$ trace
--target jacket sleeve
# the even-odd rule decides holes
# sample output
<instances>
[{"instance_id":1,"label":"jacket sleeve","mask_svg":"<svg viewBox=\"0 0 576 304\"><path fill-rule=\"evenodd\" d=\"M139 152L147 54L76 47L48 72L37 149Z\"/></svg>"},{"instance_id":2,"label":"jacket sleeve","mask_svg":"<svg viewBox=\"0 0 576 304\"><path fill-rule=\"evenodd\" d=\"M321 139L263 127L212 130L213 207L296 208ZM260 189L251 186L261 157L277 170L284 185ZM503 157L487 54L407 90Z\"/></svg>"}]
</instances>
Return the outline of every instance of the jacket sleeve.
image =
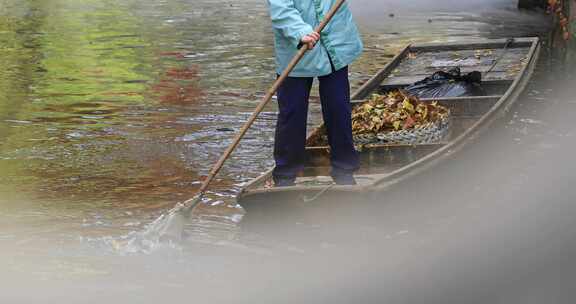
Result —
<instances>
[{"instance_id":1,"label":"jacket sleeve","mask_svg":"<svg viewBox=\"0 0 576 304\"><path fill-rule=\"evenodd\" d=\"M297 47L304 36L313 32L314 30L311 25L307 24L303 19L299 11L295 8L293 0L268 0L271 18L273 27L281 32L285 37L289 39L292 44Z\"/></svg>"}]
</instances>

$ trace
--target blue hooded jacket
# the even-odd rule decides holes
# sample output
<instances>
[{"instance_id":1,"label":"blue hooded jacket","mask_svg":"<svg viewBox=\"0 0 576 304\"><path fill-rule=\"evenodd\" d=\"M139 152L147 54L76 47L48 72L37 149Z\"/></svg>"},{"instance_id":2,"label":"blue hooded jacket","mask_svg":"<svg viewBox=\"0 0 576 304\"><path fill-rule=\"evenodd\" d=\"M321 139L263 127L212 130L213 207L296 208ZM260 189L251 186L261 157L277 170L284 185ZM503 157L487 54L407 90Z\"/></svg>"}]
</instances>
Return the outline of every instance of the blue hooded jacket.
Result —
<instances>
[{"instance_id":1,"label":"blue hooded jacket","mask_svg":"<svg viewBox=\"0 0 576 304\"><path fill-rule=\"evenodd\" d=\"M331 59L335 69L338 70L349 65L361 54L363 46L357 27L353 19L347 3L344 4L323 31L319 43L306 54L290 75L292 77L313 77L324 76L332 73L330 62ZM303 37L314 31L337 0L268 0L274 33L276 55L277 73L281 74L286 68L291 59L298 51L297 47Z\"/></svg>"}]
</instances>

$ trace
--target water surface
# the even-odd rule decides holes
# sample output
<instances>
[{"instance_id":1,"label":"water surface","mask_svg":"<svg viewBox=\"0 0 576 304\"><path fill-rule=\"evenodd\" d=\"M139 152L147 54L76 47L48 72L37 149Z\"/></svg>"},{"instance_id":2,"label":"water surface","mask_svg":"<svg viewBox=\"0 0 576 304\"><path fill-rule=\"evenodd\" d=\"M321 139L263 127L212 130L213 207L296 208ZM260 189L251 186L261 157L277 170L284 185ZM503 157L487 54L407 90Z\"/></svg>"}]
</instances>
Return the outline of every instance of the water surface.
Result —
<instances>
[{"instance_id":1,"label":"water surface","mask_svg":"<svg viewBox=\"0 0 576 304\"><path fill-rule=\"evenodd\" d=\"M95 252L114 254L114 239L141 228L177 202L190 198L198 188L201 177L205 176L264 93L274 77L272 38L265 1L169 0L165 1L131 0L96 1L92 0L63 0L41 1L0 1L0 194L0 265L17 277L42 279L105 276L115 272L116 262L107 262ZM366 52L352 67L351 78L354 89L386 63L401 47L410 42L438 42L537 35L546 31L544 18L536 13L515 11L513 1L474 2L471 6L456 5L450 1L441 1L436 5L400 5L398 1L376 1L362 0L351 3L366 45ZM234 244L243 210L232 200L241 184L259 175L273 164L271 157L276 110L273 104L262 115L213 185L209 202L201 208L200 217L188 226L193 249L207 245ZM310 125L319 123L319 106L314 103ZM247 252L260 251L259 247L235 244ZM40 257L49 257L46 263Z\"/></svg>"}]
</instances>

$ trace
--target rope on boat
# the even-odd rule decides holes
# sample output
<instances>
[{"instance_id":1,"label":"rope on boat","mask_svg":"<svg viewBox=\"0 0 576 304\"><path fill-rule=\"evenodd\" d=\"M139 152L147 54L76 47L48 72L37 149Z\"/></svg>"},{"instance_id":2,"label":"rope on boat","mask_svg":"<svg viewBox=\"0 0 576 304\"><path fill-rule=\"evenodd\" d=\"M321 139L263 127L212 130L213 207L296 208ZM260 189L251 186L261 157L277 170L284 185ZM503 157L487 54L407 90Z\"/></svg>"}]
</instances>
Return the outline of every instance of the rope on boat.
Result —
<instances>
[{"instance_id":1,"label":"rope on boat","mask_svg":"<svg viewBox=\"0 0 576 304\"><path fill-rule=\"evenodd\" d=\"M504 57L506 53L508 48L515 40L514 38L508 38L502 52L499 57L499 58L496 59L488 71L485 72L485 74L492 72L492 71L503 57Z\"/></svg>"},{"instance_id":2,"label":"rope on boat","mask_svg":"<svg viewBox=\"0 0 576 304\"><path fill-rule=\"evenodd\" d=\"M335 183L331 183L331 184L327 186L316 194L311 198L304 196L302 197L302 201L306 203L312 202L316 200L321 197L321 196L327 192L333 187L336 185Z\"/></svg>"},{"instance_id":3,"label":"rope on boat","mask_svg":"<svg viewBox=\"0 0 576 304\"><path fill-rule=\"evenodd\" d=\"M310 198L304 195L301 197L302 201L306 203L315 201L334 187L338 185L334 182L329 185L328 185L312 197ZM372 178L366 177L356 176L355 178L358 180L365 179L372 180Z\"/></svg>"}]
</instances>

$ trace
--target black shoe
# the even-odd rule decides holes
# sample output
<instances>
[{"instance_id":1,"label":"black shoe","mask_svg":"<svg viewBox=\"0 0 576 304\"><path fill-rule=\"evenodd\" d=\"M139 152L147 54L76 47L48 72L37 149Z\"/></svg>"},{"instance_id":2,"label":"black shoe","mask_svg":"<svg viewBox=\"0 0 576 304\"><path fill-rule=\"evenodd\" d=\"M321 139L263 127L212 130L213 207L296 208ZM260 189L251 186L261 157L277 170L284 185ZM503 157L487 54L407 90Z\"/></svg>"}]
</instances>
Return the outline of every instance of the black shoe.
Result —
<instances>
[{"instance_id":1,"label":"black shoe","mask_svg":"<svg viewBox=\"0 0 576 304\"><path fill-rule=\"evenodd\" d=\"M354 174L339 174L337 175L333 175L332 178L334 182L338 185L357 185L357 183L353 175Z\"/></svg>"},{"instance_id":2,"label":"black shoe","mask_svg":"<svg viewBox=\"0 0 576 304\"><path fill-rule=\"evenodd\" d=\"M278 177L274 177L274 186L277 187L290 187L295 186L295 180L294 178Z\"/></svg>"}]
</instances>

